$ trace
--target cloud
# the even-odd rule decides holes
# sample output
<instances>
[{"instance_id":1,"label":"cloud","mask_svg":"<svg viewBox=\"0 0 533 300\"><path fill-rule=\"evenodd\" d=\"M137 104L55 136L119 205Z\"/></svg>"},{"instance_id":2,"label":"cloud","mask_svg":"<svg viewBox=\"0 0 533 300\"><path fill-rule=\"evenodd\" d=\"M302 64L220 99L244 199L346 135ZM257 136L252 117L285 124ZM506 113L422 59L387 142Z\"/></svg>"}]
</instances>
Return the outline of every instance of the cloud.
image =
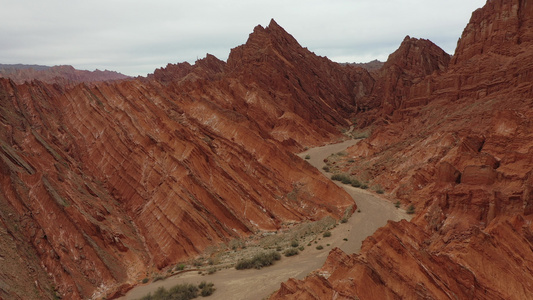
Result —
<instances>
[{"instance_id":1,"label":"cloud","mask_svg":"<svg viewBox=\"0 0 533 300\"><path fill-rule=\"evenodd\" d=\"M259 24L267 25L272 17L299 41L301 45L322 56L327 56L334 61L354 61L384 59L395 50L406 35L432 40L449 53L453 52L457 41L473 10L483 5L485 0L451 0L447 1L425 0L368 0L350 1L346 0L270 1L223 1L201 0L194 1L96 0L92 1L78 0L20 0L4 2L0 15L0 63L35 63L48 65L69 64L81 69L111 69L131 75L145 75L166 64L184 61L193 62L209 53L226 60L230 49L246 42L249 33Z\"/></svg>"}]
</instances>

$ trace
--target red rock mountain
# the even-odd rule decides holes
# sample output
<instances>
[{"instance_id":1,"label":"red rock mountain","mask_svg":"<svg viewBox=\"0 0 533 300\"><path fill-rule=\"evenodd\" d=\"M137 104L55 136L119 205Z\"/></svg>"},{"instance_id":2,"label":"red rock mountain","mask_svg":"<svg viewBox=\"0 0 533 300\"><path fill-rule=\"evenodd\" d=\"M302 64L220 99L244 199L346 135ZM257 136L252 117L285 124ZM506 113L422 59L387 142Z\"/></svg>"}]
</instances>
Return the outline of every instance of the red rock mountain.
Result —
<instances>
[{"instance_id":1,"label":"red rock mountain","mask_svg":"<svg viewBox=\"0 0 533 300\"><path fill-rule=\"evenodd\" d=\"M354 79L367 76L366 71L342 66L316 56L301 46L273 20L267 28L256 27L246 44L233 50L227 64L210 55L192 65L186 64L169 65L146 78L107 83L68 85L51 85L38 81L18 85L12 80L0 79L1 118L0 123L0 257L2 261L0 299L51 299L56 293L66 299L113 297L141 279L149 272L195 256L207 247L262 231L275 231L284 224L319 219L328 215L339 218L350 208L355 208L350 197L308 164L290 152L342 138L339 129L348 125L347 119L354 110Z\"/></svg>"},{"instance_id":2,"label":"red rock mountain","mask_svg":"<svg viewBox=\"0 0 533 300\"><path fill-rule=\"evenodd\" d=\"M404 207L412 203L416 209L416 217L410 222L390 222L365 241L360 254L347 254L337 249L331 252L324 267L302 281L290 280L270 299L531 299L533 294L533 170L533 134L531 130L533 115L533 83L531 75L533 68L533 4L528 0L489 0L483 8L475 11L460 40L451 60L424 41L407 39L375 77L375 85L366 88L372 91L362 100L369 111L359 113L357 118L366 124L373 124L372 136L349 150L345 170L382 186L392 199L400 199ZM411 56L413 45L418 45L419 54Z\"/></svg>"},{"instance_id":3,"label":"red rock mountain","mask_svg":"<svg viewBox=\"0 0 533 300\"><path fill-rule=\"evenodd\" d=\"M15 82L21 84L27 81L37 80L52 84L57 83L66 84L73 83L107 81L120 80L130 78L130 77L117 72L105 70L103 71L98 70L92 71L82 70L78 70L68 65L55 66L51 67L36 65L6 65L0 64L0 77L9 78Z\"/></svg>"}]
</instances>

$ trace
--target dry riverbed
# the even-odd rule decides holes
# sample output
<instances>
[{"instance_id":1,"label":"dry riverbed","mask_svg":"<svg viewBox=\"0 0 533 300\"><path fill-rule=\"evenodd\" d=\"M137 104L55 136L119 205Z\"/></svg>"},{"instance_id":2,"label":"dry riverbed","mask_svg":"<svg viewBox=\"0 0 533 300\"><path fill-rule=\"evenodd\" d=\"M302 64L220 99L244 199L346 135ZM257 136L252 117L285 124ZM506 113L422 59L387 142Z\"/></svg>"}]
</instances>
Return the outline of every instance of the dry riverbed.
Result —
<instances>
[{"instance_id":1,"label":"dry riverbed","mask_svg":"<svg viewBox=\"0 0 533 300\"><path fill-rule=\"evenodd\" d=\"M347 253L355 253L359 251L363 240L385 224L389 220L397 221L411 218L404 210L396 208L390 201L386 200L371 192L350 186L337 183L345 189L354 199L359 209L344 223L336 223L331 218L312 223L306 223L288 227L274 235L270 234L257 236L247 240L236 240L224 245L207 250L205 255L200 259L184 264L185 272L173 269L165 274L180 273L162 280L137 286L120 299L137 299L154 292L160 287L169 288L177 284L186 283L198 284L203 281L215 283L216 292L210 297L214 299L264 299L279 288L281 283L291 278L303 279L312 271L320 268L324 263L330 250L334 247L338 247ZM283 254L286 249L292 248L294 242L299 243L295 248L303 249L296 256L286 257L282 254L282 259L271 266L260 269L237 270L231 266L241 258L265 251L279 251ZM321 171L324 164L323 160L331 154L342 151L358 141L350 140L346 142L310 149L299 155L303 158L309 155L308 162ZM324 231L330 231L331 237L324 237ZM317 246L323 247L320 251ZM324 173L327 177L332 175Z\"/></svg>"}]
</instances>

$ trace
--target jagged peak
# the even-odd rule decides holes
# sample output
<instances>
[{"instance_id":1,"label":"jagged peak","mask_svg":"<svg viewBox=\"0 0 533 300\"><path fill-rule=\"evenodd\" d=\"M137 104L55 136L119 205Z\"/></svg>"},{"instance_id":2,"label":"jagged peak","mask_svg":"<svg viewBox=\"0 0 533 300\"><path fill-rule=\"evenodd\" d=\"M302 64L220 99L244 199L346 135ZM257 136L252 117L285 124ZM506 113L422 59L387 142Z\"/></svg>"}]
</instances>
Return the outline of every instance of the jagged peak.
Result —
<instances>
[{"instance_id":1,"label":"jagged peak","mask_svg":"<svg viewBox=\"0 0 533 300\"><path fill-rule=\"evenodd\" d=\"M395 66L399 67L405 71L411 70L416 74L423 76L428 75L437 70L443 70L447 68L451 56L438 46L429 40L414 38L407 35L403 40L400 46L396 51L389 55L388 59L384 65L384 70L390 67Z\"/></svg>"},{"instance_id":2,"label":"jagged peak","mask_svg":"<svg viewBox=\"0 0 533 300\"><path fill-rule=\"evenodd\" d=\"M453 64L468 60L473 57L481 54L490 53L498 55L511 56L515 56L523 47L518 45L533 42L533 5L524 0L490 0L481 8L473 12L470 20L457 44L454 57L452 61Z\"/></svg>"}]
</instances>

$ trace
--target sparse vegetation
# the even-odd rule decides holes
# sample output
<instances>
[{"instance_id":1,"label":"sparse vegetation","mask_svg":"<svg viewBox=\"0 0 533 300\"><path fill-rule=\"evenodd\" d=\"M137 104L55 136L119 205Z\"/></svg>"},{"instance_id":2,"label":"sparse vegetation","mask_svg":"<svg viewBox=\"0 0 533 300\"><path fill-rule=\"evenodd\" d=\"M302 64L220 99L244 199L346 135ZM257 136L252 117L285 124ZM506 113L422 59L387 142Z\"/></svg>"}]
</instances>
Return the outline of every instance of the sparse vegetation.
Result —
<instances>
[{"instance_id":1,"label":"sparse vegetation","mask_svg":"<svg viewBox=\"0 0 533 300\"><path fill-rule=\"evenodd\" d=\"M288 249L284 252L284 255L287 257L293 256L299 254L299 250L296 248L290 248Z\"/></svg>"},{"instance_id":2,"label":"sparse vegetation","mask_svg":"<svg viewBox=\"0 0 533 300\"><path fill-rule=\"evenodd\" d=\"M309 160L311 157L308 153L305 157L306 160Z\"/></svg>"},{"instance_id":3,"label":"sparse vegetation","mask_svg":"<svg viewBox=\"0 0 533 300\"><path fill-rule=\"evenodd\" d=\"M323 237L330 237L332 235L330 231L327 231L323 233Z\"/></svg>"},{"instance_id":4,"label":"sparse vegetation","mask_svg":"<svg viewBox=\"0 0 533 300\"><path fill-rule=\"evenodd\" d=\"M397 201L395 204L396 209L397 208L400 208L401 203L399 202L401 201Z\"/></svg>"},{"instance_id":5,"label":"sparse vegetation","mask_svg":"<svg viewBox=\"0 0 533 300\"><path fill-rule=\"evenodd\" d=\"M319 245L317 246L316 247L317 250L322 250L323 248L323 246L321 245Z\"/></svg>"},{"instance_id":6,"label":"sparse vegetation","mask_svg":"<svg viewBox=\"0 0 533 300\"><path fill-rule=\"evenodd\" d=\"M155 275L153 278L153 282L155 282L165 279L165 277L161 275Z\"/></svg>"},{"instance_id":7,"label":"sparse vegetation","mask_svg":"<svg viewBox=\"0 0 533 300\"><path fill-rule=\"evenodd\" d=\"M270 252L264 252L256 255L250 259L245 259L239 260L235 266L235 268L238 270L255 268L260 269L264 267L272 265L276 261L281 259L281 255L275 251ZM298 251L297 249L294 250Z\"/></svg>"},{"instance_id":8,"label":"sparse vegetation","mask_svg":"<svg viewBox=\"0 0 533 300\"><path fill-rule=\"evenodd\" d=\"M197 298L200 290L200 295L204 297L208 296L214 293L215 289L213 283L207 283L204 281L197 286L192 284L180 284L173 287L168 290L163 287L159 287L153 295L151 293L146 296L142 297L141 300L163 300L170 299L187 300Z\"/></svg>"},{"instance_id":9,"label":"sparse vegetation","mask_svg":"<svg viewBox=\"0 0 533 300\"><path fill-rule=\"evenodd\" d=\"M329 166L324 166L322 169L326 172L330 172L330 170Z\"/></svg>"},{"instance_id":10,"label":"sparse vegetation","mask_svg":"<svg viewBox=\"0 0 533 300\"><path fill-rule=\"evenodd\" d=\"M294 239L291 243L291 247L295 248L299 246L299 243L295 240Z\"/></svg>"},{"instance_id":11,"label":"sparse vegetation","mask_svg":"<svg viewBox=\"0 0 533 300\"><path fill-rule=\"evenodd\" d=\"M147 277L145 277L142 281L143 285L144 284L149 282L149 278Z\"/></svg>"},{"instance_id":12,"label":"sparse vegetation","mask_svg":"<svg viewBox=\"0 0 533 300\"><path fill-rule=\"evenodd\" d=\"M408 213L406 214L414 214L415 212L415 208L413 204L409 205L409 206L406 212Z\"/></svg>"}]
</instances>

